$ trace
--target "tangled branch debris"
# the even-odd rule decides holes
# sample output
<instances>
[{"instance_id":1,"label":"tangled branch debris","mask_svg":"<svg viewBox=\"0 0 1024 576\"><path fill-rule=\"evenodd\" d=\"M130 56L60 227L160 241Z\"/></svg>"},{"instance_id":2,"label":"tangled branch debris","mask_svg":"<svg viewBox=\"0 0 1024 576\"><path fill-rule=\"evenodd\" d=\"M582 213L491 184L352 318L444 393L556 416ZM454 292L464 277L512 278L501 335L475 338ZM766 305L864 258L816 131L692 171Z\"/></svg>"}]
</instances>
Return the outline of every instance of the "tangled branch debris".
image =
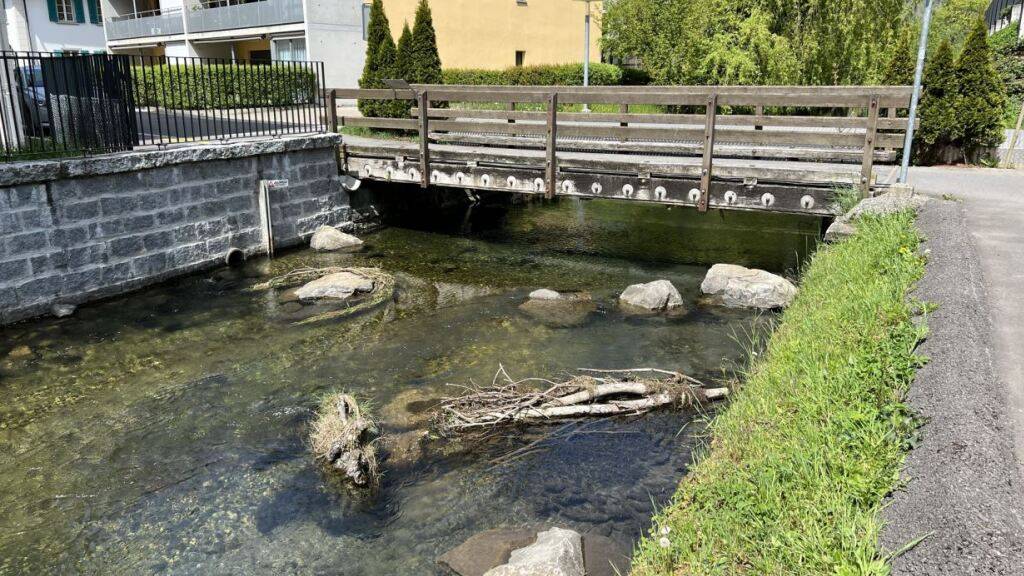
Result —
<instances>
[{"instance_id":1,"label":"tangled branch debris","mask_svg":"<svg viewBox=\"0 0 1024 576\"><path fill-rule=\"evenodd\" d=\"M352 267L335 267L313 268L306 267L297 269L252 286L252 290L287 289L302 285L327 275L344 272L358 275L373 281L374 288L367 296L344 307L301 320L297 324L303 324L351 316L376 307L392 299L395 292L395 277L376 268Z\"/></svg>"},{"instance_id":2,"label":"tangled branch debris","mask_svg":"<svg viewBox=\"0 0 1024 576\"><path fill-rule=\"evenodd\" d=\"M704 403L728 396L728 388L707 388L698 380L677 372L648 368L613 370L579 369L581 373L561 382L537 378L514 380L501 366L489 386L468 386L464 395L443 399L437 419L438 427L443 434L451 435L469 431L520 423L551 423L580 417L601 417L643 413L665 405L690 406Z\"/></svg>"},{"instance_id":3,"label":"tangled branch debris","mask_svg":"<svg viewBox=\"0 0 1024 576\"><path fill-rule=\"evenodd\" d=\"M376 440L379 436L379 427L373 419L364 413L353 396L343 393L327 395L322 401L316 419L313 423L310 435L311 449L318 460L341 472L357 486L375 485L379 478Z\"/></svg>"}]
</instances>

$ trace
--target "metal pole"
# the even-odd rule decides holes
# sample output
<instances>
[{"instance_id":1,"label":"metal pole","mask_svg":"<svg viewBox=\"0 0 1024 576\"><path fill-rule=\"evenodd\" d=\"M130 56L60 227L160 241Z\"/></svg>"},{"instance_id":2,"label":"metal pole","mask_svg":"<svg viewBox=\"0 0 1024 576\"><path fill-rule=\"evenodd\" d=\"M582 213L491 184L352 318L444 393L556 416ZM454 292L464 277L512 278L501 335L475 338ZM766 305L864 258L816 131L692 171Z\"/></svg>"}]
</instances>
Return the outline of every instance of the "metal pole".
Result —
<instances>
[{"instance_id":1,"label":"metal pole","mask_svg":"<svg viewBox=\"0 0 1024 576\"><path fill-rule=\"evenodd\" d=\"M589 86L589 59L590 37L590 23L591 19L590 8L590 1L586 0L586 6L585 21L584 42L583 85L585 87ZM583 112L589 112L589 106L585 103L583 107Z\"/></svg>"},{"instance_id":2,"label":"metal pole","mask_svg":"<svg viewBox=\"0 0 1024 576\"><path fill-rule=\"evenodd\" d=\"M925 0L925 6L914 81L913 90L906 133L900 172L898 183L906 183L908 175L918 103L920 94L930 21L933 4L933 0Z\"/></svg>"}]
</instances>

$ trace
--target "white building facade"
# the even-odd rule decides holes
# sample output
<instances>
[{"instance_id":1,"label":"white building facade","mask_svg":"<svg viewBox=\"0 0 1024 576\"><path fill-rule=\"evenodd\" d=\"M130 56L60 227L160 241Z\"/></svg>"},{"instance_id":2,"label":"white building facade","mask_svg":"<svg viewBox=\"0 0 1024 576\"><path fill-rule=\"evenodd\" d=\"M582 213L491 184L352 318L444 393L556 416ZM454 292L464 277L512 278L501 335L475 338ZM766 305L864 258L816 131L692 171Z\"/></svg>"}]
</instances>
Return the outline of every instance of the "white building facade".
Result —
<instances>
[{"instance_id":1,"label":"white building facade","mask_svg":"<svg viewBox=\"0 0 1024 576\"><path fill-rule=\"evenodd\" d=\"M218 58L228 61L307 60L324 62L326 87L355 86L361 73L366 49L365 34L367 11L363 0L98 0L101 4L107 49L111 52L143 55Z\"/></svg>"},{"instance_id":2,"label":"white building facade","mask_svg":"<svg viewBox=\"0 0 1024 576\"><path fill-rule=\"evenodd\" d=\"M5 13L7 38L10 50L54 52L74 54L89 53L101 53L106 50L101 11L100 0L2 0Z\"/></svg>"}]
</instances>

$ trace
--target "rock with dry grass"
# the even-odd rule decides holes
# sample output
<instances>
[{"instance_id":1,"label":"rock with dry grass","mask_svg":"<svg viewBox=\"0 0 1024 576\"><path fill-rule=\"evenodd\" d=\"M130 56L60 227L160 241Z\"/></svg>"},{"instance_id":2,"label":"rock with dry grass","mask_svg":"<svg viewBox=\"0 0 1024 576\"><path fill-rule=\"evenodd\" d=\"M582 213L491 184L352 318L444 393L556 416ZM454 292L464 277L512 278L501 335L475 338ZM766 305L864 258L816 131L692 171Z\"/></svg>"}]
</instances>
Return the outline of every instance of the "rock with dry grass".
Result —
<instances>
[{"instance_id":1,"label":"rock with dry grass","mask_svg":"<svg viewBox=\"0 0 1024 576\"><path fill-rule=\"evenodd\" d=\"M380 434L378 425L360 406L354 397L345 393L335 393L327 396L322 400L310 433L310 444L315 457L326 466L340 472L356 486L368 486L376 484L379 478L377 451L377 440Z\"/></svg>"}]
</instances>

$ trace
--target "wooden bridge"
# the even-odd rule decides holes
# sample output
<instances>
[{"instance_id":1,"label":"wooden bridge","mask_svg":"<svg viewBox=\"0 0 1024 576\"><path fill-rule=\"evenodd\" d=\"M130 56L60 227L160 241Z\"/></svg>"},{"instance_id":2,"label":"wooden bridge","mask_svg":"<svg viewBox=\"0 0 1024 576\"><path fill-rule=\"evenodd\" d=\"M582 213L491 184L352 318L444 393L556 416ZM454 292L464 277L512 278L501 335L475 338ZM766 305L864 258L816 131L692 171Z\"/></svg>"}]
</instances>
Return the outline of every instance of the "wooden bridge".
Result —
<instances>
[{"instance_id":1,"label":"wooden bridge","mask_svg":"<svg viewBox=\"0 0 1024 576\"><path fill-rule=\"evenodd\" d=\"M362 127L375 136L344 135L341 160L344 170L353 178L544 195L623 199L708 209L763 210L833 216L836 191L853 186L866 195L893 183L893 168L909 122L899 111L910 107L910 86L756 86L532 87L415 85L405 89L332 89L331 122L337 127ZM409 100L412 117L395 119L336 116L337 99ZM410 138L379 136L376 129L404 133ZM601 111L580 111L581 106Z\"/></svg>"}]
</instances>

